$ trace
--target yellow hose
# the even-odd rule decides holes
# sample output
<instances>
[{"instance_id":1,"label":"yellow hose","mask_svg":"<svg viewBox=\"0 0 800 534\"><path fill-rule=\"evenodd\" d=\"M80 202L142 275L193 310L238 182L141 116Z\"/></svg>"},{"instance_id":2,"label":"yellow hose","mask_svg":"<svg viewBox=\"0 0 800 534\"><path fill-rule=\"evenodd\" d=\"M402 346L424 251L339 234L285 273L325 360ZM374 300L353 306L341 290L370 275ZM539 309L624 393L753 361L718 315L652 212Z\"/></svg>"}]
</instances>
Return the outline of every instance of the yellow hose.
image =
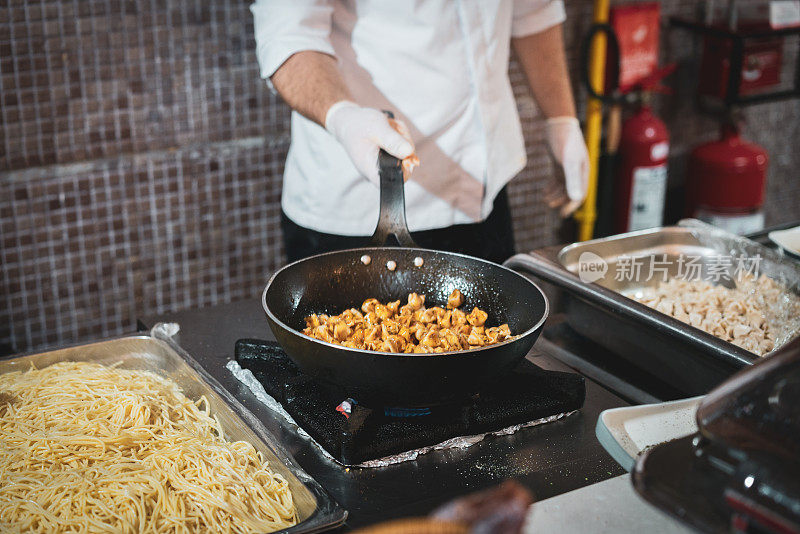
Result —
<instances>
[{"instance_id":1,"label":"yellow hose","mask_svg":"<svg viewBox=\"0 0 800 534\"><path fill-rule=\"evenodd\" d=\"M597 215L596 206L602 123L602 104L600 100L590 97L587 103L585 136L590 162L590 168L587 195L583 205L574 213L579 225L578 232L578 241L584 241L592 238ZM590 83L598 92L602 92L604 81L606 53L606 37L604 33L598 32L595 37L591 49L589 71ZM607 23L609 12L609 0L595 0L593 23Z\"/></svg>"}]
</instances>

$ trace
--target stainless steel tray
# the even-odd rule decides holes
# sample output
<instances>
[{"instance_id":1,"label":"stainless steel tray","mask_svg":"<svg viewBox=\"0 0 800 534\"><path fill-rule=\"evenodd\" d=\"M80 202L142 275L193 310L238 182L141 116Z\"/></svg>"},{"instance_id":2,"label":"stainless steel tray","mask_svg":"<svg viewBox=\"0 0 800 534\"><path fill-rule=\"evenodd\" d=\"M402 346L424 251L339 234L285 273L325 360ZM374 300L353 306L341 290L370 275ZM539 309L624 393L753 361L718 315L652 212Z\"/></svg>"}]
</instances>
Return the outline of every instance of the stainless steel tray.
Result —
<instances>
[{"instance_id":1,"label":"stainless steel tray","mask_svg":"<svg viewBox=\"0 0 800 534\"><path fill-rule=\"evenodd\" d=\"M641 260L643 270L648 271L654 257L660 260L667 256L667 276L674 276L678 267L676 259L681 255L700 257L701 274L707 274L713 257L728 256L733 258L730 269L734 269L738 256L753 257L760 255L759 271L779 281L797 293L800 286L800 269L797 264L780 253L748 240L693 220L681 221L680 226L656 228L573 244L560 249L550 247L530 254L519 254L508 260L505 265L518 270L527 271L565 290L568 296L565 302L568 323L573 329L610 350L634 366L648 372L689 395L703 394L736 371L758 360L758 356L624 296L648 286L657 284L660 278L632 280L619 279L614 275L621 257L635 257ZM583 282L577 274L582 263L588 259L601 259L608 267L606 275L592 283Z\"/></svg>"},{"instance_id":2,"label":"stainless steel tray","mask_svg":"<svg viewBox=\"0 0 800 534\"><path fill-rule=\"evenodd\" d=\"M271 468L286 479L292 492L298 515L298 524L279 532L292 533L311 533L331 529L343 523L347 514L325 491L320 485L307 474L300 467L271 435L259 420L248 411L189 355L167 337L159 338L155 328L153 335L128 336L34 354L14 356L0 360L0 373L27 369L33 364L40 368L62 361L85 361L110 365L119 362L122 368L151 371L175 381L189 398L196 399L203 395L208 398L212 412L219 418L227 439L249 441L268 460Z\"/></svg>"}]
</instances>

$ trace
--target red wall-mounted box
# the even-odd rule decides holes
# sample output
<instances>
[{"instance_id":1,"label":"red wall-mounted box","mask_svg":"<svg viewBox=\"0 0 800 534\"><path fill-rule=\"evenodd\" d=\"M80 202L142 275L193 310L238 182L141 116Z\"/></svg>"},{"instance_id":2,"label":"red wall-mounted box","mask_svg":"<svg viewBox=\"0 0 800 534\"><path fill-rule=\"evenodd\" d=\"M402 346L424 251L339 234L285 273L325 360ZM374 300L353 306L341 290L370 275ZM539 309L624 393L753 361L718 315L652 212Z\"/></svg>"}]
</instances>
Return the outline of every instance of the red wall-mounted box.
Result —
<instances>
[{"instance_id":1,"label":"red wall-mounted box","mask_svg":"<svg viewBox=\"0 0 800 534\"><path fill-rule=\"evenodd\" d=\"M780 80L783 54L783 42L781 38L745 39L743 46L742 70L739 91L739 95L750 95L780 84ZM706 36L704 40L703 53L697 90L700 95L725 99L727 94L733 42L729 39Z\"/></svg>"}]
</instances>

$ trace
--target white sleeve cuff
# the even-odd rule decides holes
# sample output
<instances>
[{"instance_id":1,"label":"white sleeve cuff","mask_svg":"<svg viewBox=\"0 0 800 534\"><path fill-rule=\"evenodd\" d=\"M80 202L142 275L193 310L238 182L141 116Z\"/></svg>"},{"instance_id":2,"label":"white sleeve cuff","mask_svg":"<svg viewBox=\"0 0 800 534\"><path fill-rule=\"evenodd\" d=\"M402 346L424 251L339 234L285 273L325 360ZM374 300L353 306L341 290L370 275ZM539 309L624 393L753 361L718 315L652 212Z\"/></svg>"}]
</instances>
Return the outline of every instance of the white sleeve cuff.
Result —
<instances>
[{"instance_id":1,"label":"white sleeve cuff","mask_svg":"<svg viewBox=\"0 0 800 534\"><path fill-rule=\"evenodd\" d=\"M562 0L550 0L540 6L525 6L525 8L514 10L514 17L512 21L512 38L517 38L539 33L552 27L562 23L566 20L566 14L564 4ZM520 5L519 0L515 4ZM539 5L543 2L535 2Z\"/></svg>"},{"instance_id":2,"label":"white sleeve cuff","mask_svg":"<svg viewBox=\"0 0 800 534\"><path fill-rule=\"evenodd\" d=\"M260 68L261 77L267 79L272 76L285 61L294 54L303 51L313 51L322 52L334 56L334 49L327 40L308 38L292 38L268 43L258 46L256 51Z\"/></svg>"},{"instance_id":3,"label":"white sleeve cuff","mask_svg":"<svg viewBox=\"0 0 800 534\"><path fill-rule=\"evenodd\" d=\"M269 79L281 66L293 54L303 51L315 51L334 55L334 50L330 42L332 8L327 0L256 0L250 7L254 20L254 29L256 45L256 55L259 63L261 77L267 80L268 85L273 88Z\"/></svg>"},{"instance_id":4,"label":"white sleeve cuff","mask_svg":"<svg viewBox=\"0 0 800 534\"><path fill-rule=\"evenodd\" d=\"M260 69L261 77L265 79L270 90L275 91L270 78L290 57L296 53L304 51L315 51L324 53L334 56L334 49L327 40L308 38L296 38L261 44L257 48L256 52Z\"/></svg>"}]
</instances>

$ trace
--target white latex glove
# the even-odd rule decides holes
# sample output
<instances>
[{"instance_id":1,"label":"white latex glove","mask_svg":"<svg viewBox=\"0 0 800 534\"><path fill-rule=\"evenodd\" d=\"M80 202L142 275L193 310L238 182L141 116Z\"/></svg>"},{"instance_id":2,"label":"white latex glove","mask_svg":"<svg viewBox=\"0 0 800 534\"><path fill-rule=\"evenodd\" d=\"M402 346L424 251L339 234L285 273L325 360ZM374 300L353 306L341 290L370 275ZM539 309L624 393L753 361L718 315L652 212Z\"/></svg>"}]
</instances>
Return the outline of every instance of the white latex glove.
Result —
<instances>
[{"instance_id":1,"label":"white latex glove","mask_svg":"<svg viewBox=\"0 0 800 534\"><path fill-rule=\"evenodd\" d=\"M561 215L566 216L572 213L581 205L587 194L589 170L589 156L579 123L578 118L565 116L548 119L546 123L546 133L549 146L554 159L562 166L564 177L567 198L556 199L550 202L552 207L561 206Z\"/></svg>"},{"instance_id":2,"label":"white latex glove","mask_svg":"<svg viewBox=\"0 0 800 534\"><path fill-rule=\"evenodd\" d=\"M390 121L384 113L376 109L362 107L350 101L340 101L331 106L325 117L325 127L343 146L358 171L372 183L379 187L378 151L382 148L392 155L404 161L404 169L413 165L410 158L416 160L413 143L406 127L401 121Z\"/></svg>"}]
</instances>

